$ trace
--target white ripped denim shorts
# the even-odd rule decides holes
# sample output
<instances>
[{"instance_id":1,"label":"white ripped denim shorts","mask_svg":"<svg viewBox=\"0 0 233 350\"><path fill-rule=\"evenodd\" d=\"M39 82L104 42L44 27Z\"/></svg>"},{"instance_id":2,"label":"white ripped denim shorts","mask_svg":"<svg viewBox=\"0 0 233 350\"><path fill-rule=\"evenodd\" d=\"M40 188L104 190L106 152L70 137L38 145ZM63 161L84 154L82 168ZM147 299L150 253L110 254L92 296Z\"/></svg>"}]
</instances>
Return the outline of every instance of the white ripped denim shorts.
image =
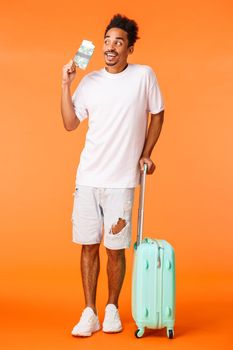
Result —
<instances>
[{"instance_id":1,"label":"white ripped denim shorts","mask_svg":"<svg viewBox=\"0 0 233 350\"><path fill-rule=\"evenodd\" d=\"M103 238L105 247L115 250L120 249L129 248L131 243L132 231L132 210L134 198L134 192L135 188L102 188L80 185L79 184L74 193L74 201L72 215L72 242L84 245L91 244L99 244ZM125 220L125 225L119 232L115 233L112 232L112 226L116 225L120 218Z\"/></svg>"}]
</instances>

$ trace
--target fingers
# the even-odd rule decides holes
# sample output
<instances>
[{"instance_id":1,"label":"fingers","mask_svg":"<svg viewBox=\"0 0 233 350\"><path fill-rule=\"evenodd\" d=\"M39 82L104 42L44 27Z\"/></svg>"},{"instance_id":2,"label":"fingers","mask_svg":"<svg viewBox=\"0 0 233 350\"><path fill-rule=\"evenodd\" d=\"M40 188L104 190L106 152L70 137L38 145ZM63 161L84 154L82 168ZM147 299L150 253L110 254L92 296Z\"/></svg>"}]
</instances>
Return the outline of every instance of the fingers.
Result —
<instances>
[{"instance_id":1,"label":"fingers","mask_svg":"<svg viewBox=\"0 0 233 350\"><path fill-rule=\"evenodd\" d=\"M152 174L155 170L156 167L154 163L153 162L149 168L148 166L148 171L147 172L148 174Z\"/></svg>"},{"instance_id":2,"label":"fingers","mask_svg":"<svg viewBox=\"0 0 233 350\"><path fill-rule=\"evenodd\" d=\"M151 159L150 158L146 158L144 157L140 159L140 167L142 172L144 169L144 164L147 164L147 171L148 173L153 163Z\"/></svg>"},{"instance_id":3,"label":"fingers","mask_svg":"<svg viewBox=\"0 0 233 350\"><path fill-rule=\"evenodd\" d=\"M143 172L144 166L144 161L142 157L139 162L141 172L142 170Z\"/></svg>"},{"instance_id":4,"label":"fingers","mask_svg":"<svg viewBox=\"0 0 233 350\"><path fill-rule=\"evenodd\" d=\"M155 170L156 167L152 160L150 158L142 157L139 162L141 172L142 171L144 171L144 164L147 164L147 174L152 174Z\"/></svg>"},{"instance_id":5,"label":"fingers","mask_svg":"<svg viewBox=\"0 0 233 350\"><path fill-rule=\"evenodd\" d=\"M69 74L74 72L76 71L76 67L74 61L71 59L67 64L63 66L63 71L69 73Z\"/></svg>"}]
</instances>

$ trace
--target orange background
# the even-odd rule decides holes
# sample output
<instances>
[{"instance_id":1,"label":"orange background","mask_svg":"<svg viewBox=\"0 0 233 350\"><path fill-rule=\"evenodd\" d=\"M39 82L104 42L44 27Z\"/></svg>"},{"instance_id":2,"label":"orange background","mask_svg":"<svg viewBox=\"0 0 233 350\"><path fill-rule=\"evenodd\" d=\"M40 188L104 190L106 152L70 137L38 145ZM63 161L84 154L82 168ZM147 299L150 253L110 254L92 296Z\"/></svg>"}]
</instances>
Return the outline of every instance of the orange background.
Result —
<instances>
[{"instance_id":1,"label":"orange background","mask_svg":"<svg viewBox=\"0 0 233 350\"><path fill-rule=\"evenodd\" d=\"M65 1L6 1L1 6L0 20L1 106L1 133L0 137L1 155L1 250L0 254L1 272L1 328L0 345L2 349L49 349L108 348L117 349L121 346L139 348L206 349L217 349L221 346L232 347L232 293L233 289L232 236L232 180L233 176L232 145L233 110L232 103L233 54L232 45L233 23L232 1L122 1ZM129 62L147 64L156 72L165 101L165 120L160 138L151 157L157 165L156 174L148 176L144 227L146 236L167 239L175 247L177 270L176 339L170 342L165 336L165 331L150 332L141 340L134 338L135 325L131 317L130 297L133 250L127 251L127 273L120 300L120 308L125 331L117 335L108 335L101 332L88 339L71 338L70 332L80 315L83 305L81 278L79 267L80 247L71 242L71 216L76 169L85 138L87 120L76 131L69 133L63 127L60 111L61 77L62 66L72 58L83 39L93 40L96 50L86 72L79 71L72 88L76 87L81 77L88 72L103 67L102 47L104 30L113 14L121 12L139 23L139 39ZM101 321L107 296L106 253L101 247L101 267L97 303ZM135 240L138 200L137 188L133 217L133 231Z\"/></svg>"}]
</instances>

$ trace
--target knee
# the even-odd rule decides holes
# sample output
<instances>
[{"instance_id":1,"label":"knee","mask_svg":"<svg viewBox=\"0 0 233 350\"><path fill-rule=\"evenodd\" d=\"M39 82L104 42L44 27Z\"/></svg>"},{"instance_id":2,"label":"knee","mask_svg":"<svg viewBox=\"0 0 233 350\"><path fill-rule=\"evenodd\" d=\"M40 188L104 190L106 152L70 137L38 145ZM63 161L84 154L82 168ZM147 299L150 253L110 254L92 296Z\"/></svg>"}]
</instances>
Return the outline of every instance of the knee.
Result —
<instances>
[{"instance_id":1,"label":"knee","mask_svg":"<svg viewBox=\"0 0 233 350\"><path fill-rule=\"evenodd\" d=\"M94 256L99 254L99 244L94 244L90 245L82 245L82 253L86 255L90 255Z\"/></svg>"},{"instance_id":2,"label":"knee","mask_svg":"<svg viewBox=\"0 0 233 350\"><path fill-rule=\"evenodd\" d=\"M108 257L108 259L117 261L120 259L124 259L125 257L125 249L114 250L106 248L107 253Z\"/></svg>"}]
</instances>

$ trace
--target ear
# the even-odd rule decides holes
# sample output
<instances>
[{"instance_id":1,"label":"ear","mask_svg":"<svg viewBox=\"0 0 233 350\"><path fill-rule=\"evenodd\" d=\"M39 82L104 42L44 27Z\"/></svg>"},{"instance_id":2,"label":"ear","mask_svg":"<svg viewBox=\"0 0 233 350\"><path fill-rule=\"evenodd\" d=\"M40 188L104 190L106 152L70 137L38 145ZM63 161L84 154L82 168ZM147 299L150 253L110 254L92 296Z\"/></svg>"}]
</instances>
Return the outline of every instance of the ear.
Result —
<instances>
[{"instance_id":1,"label":"ear","mask_svg":"<svg viewBox=\"0 0 233 350\"><path fill-rule=\"evenodd\" d=\"M129 54L132 54L134 51L134 46L131 46L129 49Z\"/></svg>"}]
</instances>

